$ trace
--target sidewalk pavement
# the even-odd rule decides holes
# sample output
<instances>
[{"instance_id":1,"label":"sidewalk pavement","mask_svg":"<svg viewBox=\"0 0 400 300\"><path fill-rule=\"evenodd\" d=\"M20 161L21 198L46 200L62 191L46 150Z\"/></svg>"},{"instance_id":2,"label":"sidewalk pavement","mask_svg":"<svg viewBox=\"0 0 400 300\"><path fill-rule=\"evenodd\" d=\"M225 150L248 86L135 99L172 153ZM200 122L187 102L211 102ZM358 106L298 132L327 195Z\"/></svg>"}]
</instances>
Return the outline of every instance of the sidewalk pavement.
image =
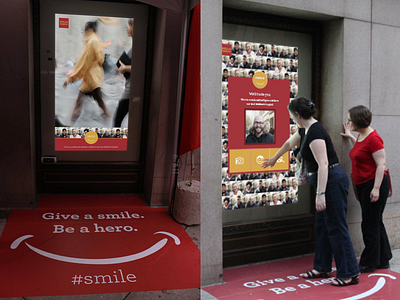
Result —
<instances>
[{"instance_id":1,"label":"sidewalk pavement","mask_svg":"<svg viewBox=\"0 0 400 300\"><path fill-rule=\"evenodd\" d=\"M97 299L114 300L151 300L155 299L168 300L182 299L189 300L199 300L199 293L201 296L201 300L219 300L202 289L200 293L198 289L188 289L186 290L167 290L163 291L141 292L129 293L107 294L78 295L70 296L58 296L36 297L3 298L0 299L19 300L93 300ZM200 226L184 226L186 232L192 239L199 249L200 233ZM400 273L400 249L392 250L393 256L392 260L390 262L390 269L395 272ZM8 214L0 211L0 237L6 224Z\"/></svg>"},{"instance_id":2,"label":"sidewalk pavement","mask_svg":"<svg viewBox=\"0 0 400 300\"><path fill-rule=\"evenodd\" d=\"M392 260L390 262L390 270L395 272L400 273L400 249L395 249L397 250L392 250L393 256ZM201 300L217 300L219 299L215 297L207 292L203 290L201 290ZM272 298L267 298L270 299L272 300ZM394 299L398 299L396 298L391 298ZM277 299L279 298L278 296Z\"/></svg>"}]
</instances>

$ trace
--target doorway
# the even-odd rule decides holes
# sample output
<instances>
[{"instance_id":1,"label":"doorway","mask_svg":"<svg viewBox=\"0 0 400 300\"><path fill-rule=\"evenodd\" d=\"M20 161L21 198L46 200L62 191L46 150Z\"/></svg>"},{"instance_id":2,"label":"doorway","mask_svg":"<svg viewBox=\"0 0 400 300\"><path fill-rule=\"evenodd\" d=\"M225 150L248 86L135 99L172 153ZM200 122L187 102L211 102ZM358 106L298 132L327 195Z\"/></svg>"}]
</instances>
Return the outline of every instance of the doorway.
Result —
<instances>
[{"instance_id":1,"label":"doorway","mask_svg":"<svg viewBox=\"0 0 400 300\"><path fill-rule=\"evenodd\" d=\"M229 267L298 255L312 252L314 248L314 205L313 192L310 185L300 186L301 192L297 200L298 187L294 182L294 162L283 172L229 174L226 164L228 154L224 154L224 140L227 147L229 139L228 105L225 105L224 98L228 98L228 83L222 78L222 126L223 130L222 147L222 194L221 203L226 202L233 204L222 212L223 250L223 267ZM229 51L222 54L223 69L230 77L250 77L251 72L263 71L270 80L290 80L288 92L291 100L300 95L319 103L321 35L319 23L266 14L232 9L225 7L223 17L223 30L222 43ZM286 127L288 134L294 125L288 121ZM257 112L266 121L272 124L267 115ZM228 64L232 56L236 64ZM281 73L280 63L286 72ZM275 206L274 197L277 201L279 206ZM250 131L251 120L247 127ZM232 131L229 136L237 133Z\"/></svg>"},{"instance_id":2,"label":"doorway","mask_svg":"<svg viewBox=\"0 0 400 300\"><path fill-rule=\"evenodd\" d=\"M34 13L35 96L37 172L38 193L141 193L143 189L144 165L144 156L146 144L147 113L146 100L150 83L146 76L150 63L152 33L148 30L150 22L154 21L151 7L143 4L121 2L71 1L59 1L42 0L35 1ZM85 78L75 78L64 88L63 84L78 67L85 51L86 26L90 22L96 22L96 33L104 54L101 71L104 75L101 82L101 90L106 110L92 94L86 92L83 86ZM117 64L130 50L132 59L130 76L121 76ZM128 82L131 90L124 96L129 98L129 111L116 123L116 117ZM133 37L127 35L127 26L133 21ZM75 114L78 97L84 103L79 107L80 115ZM94 140L87 139L91 136Z\"/></svg>"}]
</instances>

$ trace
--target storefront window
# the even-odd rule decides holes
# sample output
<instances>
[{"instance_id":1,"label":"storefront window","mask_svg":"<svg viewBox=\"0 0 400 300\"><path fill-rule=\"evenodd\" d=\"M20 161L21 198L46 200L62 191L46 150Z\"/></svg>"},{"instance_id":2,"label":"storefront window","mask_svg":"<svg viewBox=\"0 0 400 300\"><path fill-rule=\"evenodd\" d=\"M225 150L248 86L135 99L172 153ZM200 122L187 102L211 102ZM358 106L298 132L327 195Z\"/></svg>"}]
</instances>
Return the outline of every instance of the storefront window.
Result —
<instances>
[{"instance_id":1,"label":"storefront window","mask_svg":"<svg viewBox=\"0 0 400 300\"><path fill-rule=\"evenodd\" d=\"M56 14L55 39L55 58L57 63L55 67L55 117L56 121L55 134L55 151L111 151L127 149L128 126L128 105L119 99L129 102L130 73L132 40L134 19L124 18L74 15ZM121 68L121 62L125 66L125 70ZM93 55L94 50L97 55ZM124 104L126 108L122 108Z\"/></svg>"},{"instance_id":2,"label":"storefront window","mask_svg":"<svg viewBox=\"0 0 400 300\"><path fill-rule=\"evenodd\" d=\"M279 149L290 135L296 132L298 126L290 119L287 109L287 104L296 97L300 95L310 97L311 83L311 68L303 72L311 63L311 38L308 38L308 43L301 39L302 34L289 33L266 29L255 29L250 27L231 24L224 24L224 34L227 38L222 40L222 65L221 69L222 81L221 97L222 117L222 137L221 141L222 163L222 192L221 203L223 211L223 220L224 224L248 221L271 220L309 213L310 209L310 202L309 197L302 201L304 197L298 198L298 186L294 175L296 149L294 148L281 159L283 163L276 171L258 168L256 172L240 172L231 166L245 163L246 157L245 153L233 161L232 153L233 139L237 139L239 134L243 148L257 147L258 152L268 149ZM267 93L260 89L260 93L248 92L252 99L240 99L244 101L253 102L241 107L242 112L236 112L234 97L237 97L237 85L245 85L255 77L265 76L269 86L275 85L281 90L278 97ZM238 123L243 124L244 130L238 132ZM282 103L281 107L277 109L273 101ZM255 159L266 159L268 155L260 155ZM236 77L249 79L239 81ZM301 89L299 82L304 83Z\"/></svg>"}]
</instances>

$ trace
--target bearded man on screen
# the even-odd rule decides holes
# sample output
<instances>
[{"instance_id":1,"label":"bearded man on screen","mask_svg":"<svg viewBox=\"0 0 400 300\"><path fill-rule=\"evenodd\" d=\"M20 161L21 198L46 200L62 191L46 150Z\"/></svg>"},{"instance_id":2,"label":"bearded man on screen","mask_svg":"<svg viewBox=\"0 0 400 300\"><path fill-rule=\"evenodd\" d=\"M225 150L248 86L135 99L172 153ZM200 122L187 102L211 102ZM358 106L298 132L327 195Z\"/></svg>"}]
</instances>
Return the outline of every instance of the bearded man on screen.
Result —
<instances>
[{"instance_id":1,"label":"bearded man on screen","mask_svg":"<svg viewBox=\"0 0 400 300\"><path fill-rule=\"evenodd\" d=\"M269 133L270 128L270 124L269 121L264 121L262 117L259 115L257 116L256 116L253 122L253 126L250 128L249 133L246 138L246 143L274 143L274 137L273 135Z\"/></svg>"}]
</instances>

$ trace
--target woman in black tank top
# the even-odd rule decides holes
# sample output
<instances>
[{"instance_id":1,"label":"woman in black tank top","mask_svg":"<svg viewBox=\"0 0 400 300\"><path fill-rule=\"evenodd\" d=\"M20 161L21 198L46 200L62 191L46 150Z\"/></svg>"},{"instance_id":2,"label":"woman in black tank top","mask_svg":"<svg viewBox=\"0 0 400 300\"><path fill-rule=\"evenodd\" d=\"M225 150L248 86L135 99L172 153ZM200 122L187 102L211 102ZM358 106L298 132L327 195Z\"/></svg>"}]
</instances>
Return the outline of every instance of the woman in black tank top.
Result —
<instances>
[{"instance_id":1,"label":"woman in black tank top","mask_svg":"<svg viewBox=\"0 0 400 300\"><path fill-rule=\"evenodd\" d=\"M313 117L316 112L314 103L305 98L296 98L289 104L288 108L292 119L297 123L300 128L296 133L291 136L274 156L265 160L264 167L273 166L280 157L295 146L300 147L300 153L305 163L310 182L316 191L315 201L316 205L316 250L313 269L300 275L304 278L328 278L332 269L332 256L335 260L337 271L336 277L331 284L335 286L342 286L354 284L358 284L360 272L346 222L347 210L347 199L349 184L348 177L341 167L329 135L320 123Z\"/></svg>"}]
</instances>

